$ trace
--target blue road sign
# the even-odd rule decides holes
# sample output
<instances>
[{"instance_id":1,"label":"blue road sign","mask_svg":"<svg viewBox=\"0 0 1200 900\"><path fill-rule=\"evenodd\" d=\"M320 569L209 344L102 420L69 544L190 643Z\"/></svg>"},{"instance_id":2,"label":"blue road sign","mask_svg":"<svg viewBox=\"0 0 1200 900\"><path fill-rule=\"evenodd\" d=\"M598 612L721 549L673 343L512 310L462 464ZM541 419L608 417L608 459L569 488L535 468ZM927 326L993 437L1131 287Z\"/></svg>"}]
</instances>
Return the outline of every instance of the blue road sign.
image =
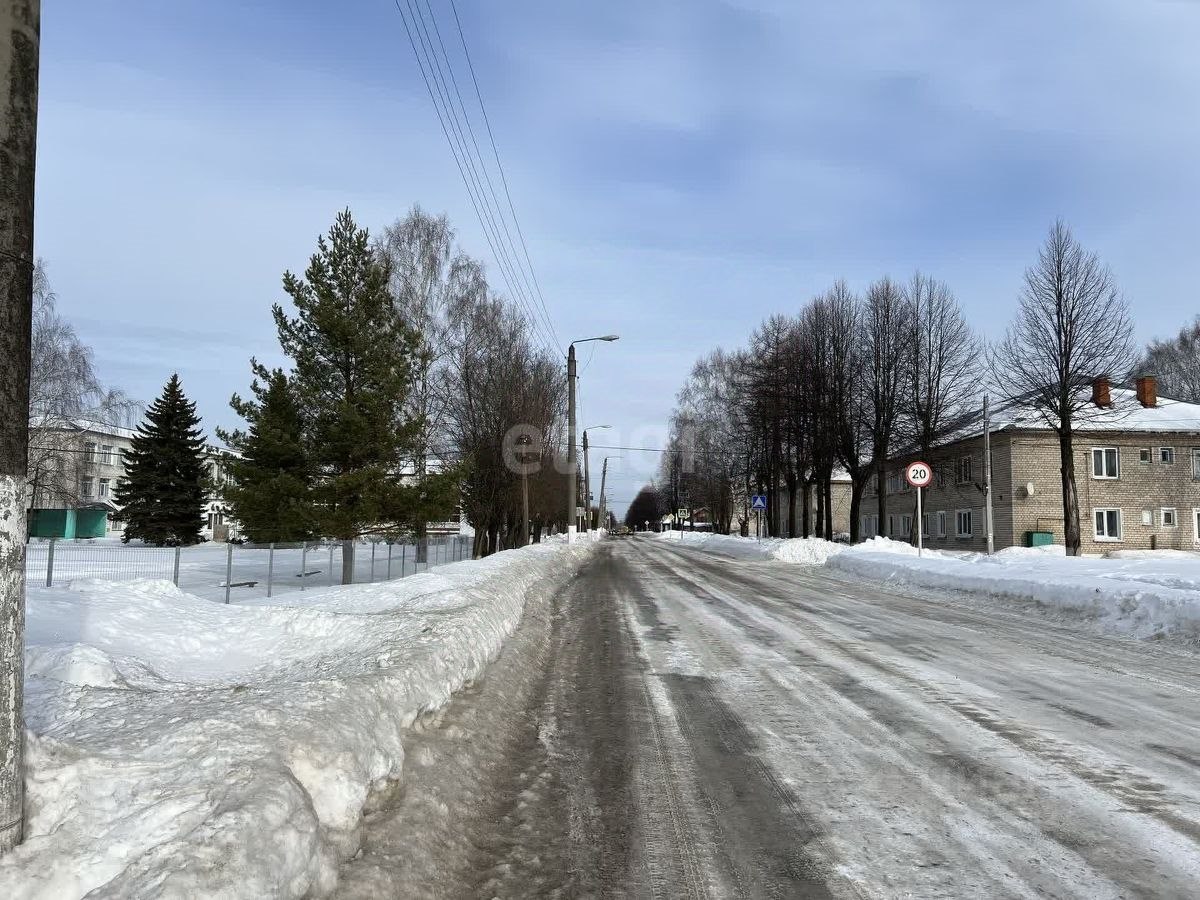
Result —
<instances>
[{"instance_id":1,"label":"blue road sign","mask_svg":"<svg viewBox=\"0 0 1200 900\"><path fill-rule=\"evenodd\" d=\"M752 495L751 500L751 510L767 510L767 499L766 495Z\"/></svg>"}]
</instances>

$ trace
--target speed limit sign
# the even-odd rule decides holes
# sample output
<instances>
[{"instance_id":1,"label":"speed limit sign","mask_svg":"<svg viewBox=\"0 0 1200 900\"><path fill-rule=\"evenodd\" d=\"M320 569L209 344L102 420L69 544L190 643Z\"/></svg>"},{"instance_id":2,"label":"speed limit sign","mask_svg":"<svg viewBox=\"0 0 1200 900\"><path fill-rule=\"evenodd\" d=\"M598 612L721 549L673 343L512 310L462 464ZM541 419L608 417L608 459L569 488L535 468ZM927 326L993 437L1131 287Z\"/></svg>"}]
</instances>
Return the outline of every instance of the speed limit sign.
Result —
<instances>
[{"instance_id":1,"label":"speed limit sign","mask_svg":"<svg viewBox=\"0 0 1200 900\"><path fill-rule=\"evenodd\" d=\"M919 488L928 486L933 481L933 475L931 467L926 463L917 461L909 464L906 468L905 473L905 477L908 483L913 486Z\"/></svg>"}]
</instances>

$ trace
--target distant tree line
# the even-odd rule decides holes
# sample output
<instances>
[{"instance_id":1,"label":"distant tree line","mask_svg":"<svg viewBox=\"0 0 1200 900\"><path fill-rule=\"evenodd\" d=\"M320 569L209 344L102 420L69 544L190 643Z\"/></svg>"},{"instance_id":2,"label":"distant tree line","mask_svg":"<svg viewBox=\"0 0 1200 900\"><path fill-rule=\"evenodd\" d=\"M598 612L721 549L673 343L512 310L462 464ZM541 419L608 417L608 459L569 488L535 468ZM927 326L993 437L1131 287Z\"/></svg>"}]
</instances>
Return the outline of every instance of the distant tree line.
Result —
<instances>
[{"instance_id":1,"label":"distant tree line","mask_svg":"<svg viewBox=\"0 0 1200 900\"><path fill-rule=\"evenodd\" d=\"M680 391L670 423L670 438L654 490L663 508L708 508L717 531L747 528L749 495L785 490L791 501L784 510L773 502L766 525L770 534L833 535L832 480L838 470L850 477L850 540L859 541L866 488L872 477L879 479L873 510L886 522L888 460L902 454L926 454L976 417L986 385L998 403L1019 403L1037 412L1058 435L1061 449L1066 542L1069 552L1079 552L1079 517L1073 458L1073 429L1095 412L1090 403L1090 384L1099 375L1122 381L1139 371L1159 375L1163 394L1200 402L1200 319L1169 341L1152 343L1144 354L1135 353L1129 309L1110 271L1059 221L1052 226L1036 262L1026 271L1016 314L1005 336L990 346L971 328L950 286L920 271L902 283L883 276L858 294L842 280L806 303L796 315L772 315L753 332L746 348L729 351L718 348L698 359Z\"/></svg>"}]
</instances>

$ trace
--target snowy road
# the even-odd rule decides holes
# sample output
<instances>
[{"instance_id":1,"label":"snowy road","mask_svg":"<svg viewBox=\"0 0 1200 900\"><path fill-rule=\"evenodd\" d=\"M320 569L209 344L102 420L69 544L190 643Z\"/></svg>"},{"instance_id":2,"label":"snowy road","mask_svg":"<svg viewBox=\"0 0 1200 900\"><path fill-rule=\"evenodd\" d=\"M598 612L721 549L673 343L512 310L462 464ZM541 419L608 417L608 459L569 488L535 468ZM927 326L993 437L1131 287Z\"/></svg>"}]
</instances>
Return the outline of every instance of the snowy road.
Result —
<instances>
[{"instance_id":1,"label":"snowy road","mask_svg":"<svg viewBox=\"0 0 1200 900\"><path fill-rule=\"evenodd\" d=\"M362 857L343 867L343 896L377 896L389 886L402 895L728 897L1195 897L1200 880L1200 656L1182 648L1108 638L1003 607L903 596L826 572L773 562L734 560L645 538L606 543L567 589L529 609L522 627L488 675L429 726L411 752L441 776L420 780L368 819Z\"/></svg>"}]
</instances>

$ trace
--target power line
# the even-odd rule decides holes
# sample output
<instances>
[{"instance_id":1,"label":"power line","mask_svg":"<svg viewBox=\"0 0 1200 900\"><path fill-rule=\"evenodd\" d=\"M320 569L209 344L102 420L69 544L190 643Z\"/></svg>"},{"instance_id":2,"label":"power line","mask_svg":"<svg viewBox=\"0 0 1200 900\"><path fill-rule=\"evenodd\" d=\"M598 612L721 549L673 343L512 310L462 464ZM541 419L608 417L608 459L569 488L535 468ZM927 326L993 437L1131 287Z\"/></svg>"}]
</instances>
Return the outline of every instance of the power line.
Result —
<instances>
[{"instance_id":1,"label":"power line","mask_svg":"<svg viewBox=\"0 0 1200 900\"><path fill-rule=\"evenodd\" d=\"M549 317L544 298L532 264L523 232L512 199L505 171L499 155L497 146L483 99L454 0L449 1L463 50L494 156L512 217L517 230L529 271L533 279L539 301L548 321ZM561 352L561 344L551 322L551 330Z\"/></svg>"},{"instance_id":2,"label":"power line","mask_svg":"<svg viewBox=\"0 0 1200 900\"><path fill-rule=\"evenodd\" d=\"M494 213L484 188L484 181L491 182L459 93L459 105L475 148L474 156L467 144L467 138L450 95L450 86L424 16L416 0L406 0L407 14L398 0L393 1L401 17L408 40L443 132L486 239L512 297L523 309L539 341L549 350L551 344L532 300L524 291L518 271L524 272L514 258L510 233L509 244L505 243L498 220L505 222L494 188L490 190L496 207ZM445 56L444 48L433 12L428 10ZM455 81L451 61L445 57L445 70L449 71L451 82ZM553 334L553 327L546 316L546 323Z\"/></svg>"}]
</instances>

